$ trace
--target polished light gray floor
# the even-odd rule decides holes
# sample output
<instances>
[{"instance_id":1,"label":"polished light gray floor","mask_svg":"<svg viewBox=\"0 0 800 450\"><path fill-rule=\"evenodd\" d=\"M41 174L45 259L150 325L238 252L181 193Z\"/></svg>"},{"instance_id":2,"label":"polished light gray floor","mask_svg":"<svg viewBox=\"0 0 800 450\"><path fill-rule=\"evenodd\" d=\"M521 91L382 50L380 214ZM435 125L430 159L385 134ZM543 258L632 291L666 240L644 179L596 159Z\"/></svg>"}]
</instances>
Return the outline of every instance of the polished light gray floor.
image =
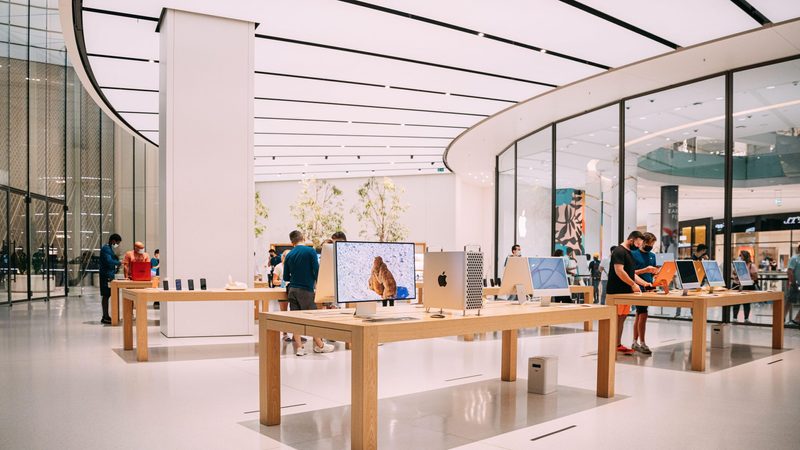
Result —
<instances>
[{"instance_id":1,"label":"polished light gray floor","mask_svg":"<svg viewBox=\"0 0 800 450\"><path fill-rule=\"evenodd\" d=\"M682 321L653 320L648 328L648 342L655 355L620 357L616 374L617 397L608 401L594 397L597 334L580 332L580 325L524 330L519 341L518 383L499 383L500 342L497 335L487 334L473 342L450 338L387 344L379 348L379 439L381 448L467 448L471 449L566 448L797 448L800 441L800 351L800 332L787 329L785 350L771 350L769 328L733 326L731 349L708 349L709 371L702 374L687 371L691 325ZM151 354L150 363L136 363L131 352L122 351L122 328L97 325L100 314L97 296L87 296L0 308L0 449L196 449L347 448L349 441L350 354L338 343L335 353L295 358L288 345L282 362L283 422L279 428L258 425L258 367L254 337L165 339L157 330L157 312L149 310ZM559 356L559 392L545 396L526 394L525 357L548 354ZM632 320L627 321L623 342L630 343Z\"/></svg>"}]
</instances>

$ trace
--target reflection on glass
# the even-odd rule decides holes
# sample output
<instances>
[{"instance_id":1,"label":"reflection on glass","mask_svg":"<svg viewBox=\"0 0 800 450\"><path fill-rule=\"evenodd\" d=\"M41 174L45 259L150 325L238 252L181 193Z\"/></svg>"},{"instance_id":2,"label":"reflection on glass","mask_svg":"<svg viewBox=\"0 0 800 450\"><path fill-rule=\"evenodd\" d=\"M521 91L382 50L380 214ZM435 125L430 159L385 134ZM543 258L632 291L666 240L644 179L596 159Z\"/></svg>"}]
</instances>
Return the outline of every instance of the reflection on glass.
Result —
<instances>
[{"instance_id":1,"label":"reflection on glass","mask_svg":"<svg viewBox=\"0 0 800 450\"><path fill-rule=\"evenodd\" d=\"M514 235L515 208L514 201L515 180L514 159L514 146L511 146L503 153L498 158L498 217L497 233L498 239L496 270L498 277L502 276L505 259L511 252L511 247L515 244Z\"/></svg>"},{"instance_id":2,"label":"reflection on glass","mask_svg":"<svg viewBox=\"0 0 800 450\"><path fill-rule=\"evenodd\" d=\"M521 245L523 255L530 256L550 256L550 243L552 192L552 149L551 128L547 128L519 141L517 145L517 220L518 224L517 235L517 243Z\"/></svg>"}]
</instances>

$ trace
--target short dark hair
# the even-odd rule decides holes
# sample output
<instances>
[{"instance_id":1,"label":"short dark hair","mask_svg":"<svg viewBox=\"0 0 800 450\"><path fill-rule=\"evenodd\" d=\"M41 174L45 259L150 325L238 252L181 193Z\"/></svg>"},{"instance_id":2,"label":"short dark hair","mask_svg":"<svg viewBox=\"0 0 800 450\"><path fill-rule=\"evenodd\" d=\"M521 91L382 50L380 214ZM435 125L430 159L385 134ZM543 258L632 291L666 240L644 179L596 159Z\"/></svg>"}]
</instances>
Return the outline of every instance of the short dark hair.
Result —
<instances>
[{"instance_id":1,"label":"short dark hair","mask_svg":"<svg viewBox=\"0 0 800 450\"><path fill-rule=\"evenodd\" d=\"M556 249L553 254L554 257L559 257L563 256L563 250L559 249Z\"/></svg>"},{"instance_id":2,"label":"short dark hair","mask_svg":"<svg viewBox=\"0 0 800 450\"><path fill-rule=\"evenodd\" d=\"M617 247L617 245L614 245L610 247L610 251L613 252Z\"/></svg>"},{"instance_id":3,"label":"short dark hair","mask_svg":"<svg viewBox=\"0 0 800 450\"><path fill-rule=\"evenodd\" d=\"M122 239L120 235L115 233L109 237L109 243L116 242L122 242Z\"/></svg>"},{"instance_id":4,"label":"short dark hair","mask_svg":"<svg viewBox=\"0 0 800 450\"><path fill-rule=\"evenodd\" d=\"M160 253L160 250L159 249L155 249L154 251L154 255L156 253Z\"/></svg>"},{"instance_id":5,"label":"short dark hair","mask_svg":"<svg viewBox=\"0 0 800 450\"><path fill-rule=\"evenodd\" d=\"M331 237L331 239L336 240L343 241L347 241L347 238L344 232L342 231L336 231Z\"/></svg>"},{"instance_id":6,"label":"short dark hair","mask_svg":"<svg viewBox=\"0 0 800 450\"><path fill-rule=\"evenodd\" d=\"M697 252L706 251L708 250L708 246L705 244L702 243L697 245L696 250Z\"/></svg>"},{"instance_id":7,"label":"short dark hair","mask_svg":"<svg viewBox=\"0 0 800 450\"><path fill-rule=\"evenodd\" d=\"M511 249L512 253L514 250L521 249L521 246L518 244L514 244Z\"/></svg>"},{"instance_id":8,"label":"short dark hair","mask_svg":"<svg viewBox=\"0 0 800 450\"><path fill-rule=\"evenodd\" d=\"M304 237L302 232L298 230L293 230L289 235L290 240L292 244L296 244L303 241Z\"/></svg>"},{"instance_id":9,"label":"short dark hair","mask_svg":"<svg viewBox=\"0 0 800 450\"><path fill-rule=\"evenodd\" d=\"M633 230L628 236L627 238L628 240L633 239L644 239L644 237L643 233L637 230Z\"/></svg>"},{"instance_id":10,"label":"short dark hair","mask_svg":"<svg viewBox=\"0 0 800 450\"><path fill-rule=\"evenodd\" d=\"M657 239L655 235L653 233L649 232L645 232L644 234L643 232L643 237L644 242L655 242Z\"/></svg>"},{"instance_id":11,"label":"short dark hair","mask_svg":"<svg viewBox=\"0 0 800 450\"><path fill-rule=\"evenodd\" d=\"M270 248L268 252L269 253L276 253L276 250L274 248Z\"/></svg>"}]
</instances>

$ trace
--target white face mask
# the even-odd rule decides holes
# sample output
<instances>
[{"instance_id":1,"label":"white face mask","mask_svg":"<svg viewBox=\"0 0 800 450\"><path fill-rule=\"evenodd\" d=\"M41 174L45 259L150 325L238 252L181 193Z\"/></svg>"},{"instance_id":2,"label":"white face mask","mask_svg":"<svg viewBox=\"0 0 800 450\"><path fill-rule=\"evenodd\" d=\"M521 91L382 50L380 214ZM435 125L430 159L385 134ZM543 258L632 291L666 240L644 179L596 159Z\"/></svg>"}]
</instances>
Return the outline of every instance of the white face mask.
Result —
<instances>
[{"instance_id":1,"label":"white face mask","mask_svg":"<svg viewBox=\"0 0 800 450\"><path fill-rule=\"evenodd\" d=\"M110 246L114 249L117 249L119 246L119 244L115 243Z\"/></svg>"},{"instance_id":2,"label":"white face mask","mask_svg":"<svg viewBox=\"0 0 800 450\"><path fill-rule=\"evenodd\" d=\"M143 249L138 249L136 252L141 255L143 255L145 252L145 250Z\"/></svg>"}]
</instances>

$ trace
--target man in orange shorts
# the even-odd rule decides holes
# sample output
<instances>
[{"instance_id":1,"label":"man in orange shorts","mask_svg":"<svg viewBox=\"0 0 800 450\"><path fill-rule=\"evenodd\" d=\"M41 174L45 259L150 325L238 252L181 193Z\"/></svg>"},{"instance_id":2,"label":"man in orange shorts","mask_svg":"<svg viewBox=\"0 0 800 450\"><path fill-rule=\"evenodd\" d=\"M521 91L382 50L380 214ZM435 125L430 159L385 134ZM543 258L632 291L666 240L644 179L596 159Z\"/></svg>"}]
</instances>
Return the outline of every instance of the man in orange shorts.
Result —
<instances>
[{"instance_id":1,"label":"man in orange shorts","mask_svg":"<svg viewBox=\"0 0 800 450\"><path fill-rule=\"evenodd\" d=\"M641 293L640 286L650 286L650 284L635 274L635 262L630 252L643 244L643 234L638 231L632 231L624 242L615 248L611 255L610 260L611 269L608 275L607 291L608 295L619 294ZM625 320L630 312L630 305L617 305L618 324L617 331L617 351L626 355L632 355L635 351L622 345L621 340Z\"/></svg>"}]
</instances>

